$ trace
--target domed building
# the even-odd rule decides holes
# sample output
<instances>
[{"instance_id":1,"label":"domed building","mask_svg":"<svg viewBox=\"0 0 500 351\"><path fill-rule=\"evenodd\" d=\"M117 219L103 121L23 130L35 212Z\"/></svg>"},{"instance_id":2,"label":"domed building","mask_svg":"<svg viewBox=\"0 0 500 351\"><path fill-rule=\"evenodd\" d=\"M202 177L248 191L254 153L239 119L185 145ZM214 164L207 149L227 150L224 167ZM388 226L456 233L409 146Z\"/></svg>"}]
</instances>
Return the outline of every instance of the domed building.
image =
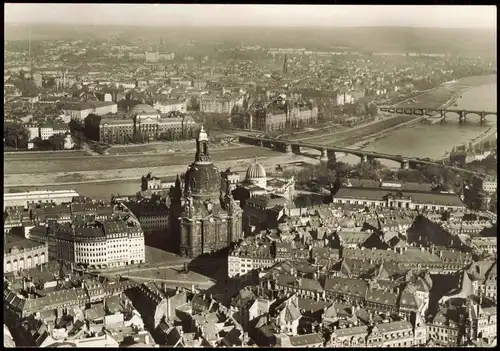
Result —
<instances>
[{"instance_id":1,"label":"domed building","mask_svg":"<svg viewBox=\"0 0 500 351\"><path fill-rule=\"evenodd\" d=\"M207 134L202 126L198 137L196 141L196 147L195 162L189 166L184 176L184 191L187 196L191 195L197 199L218 199L220 195L221 177L220 172L216 166L210 161L208 146L209 141Z\"/></svg>"},{"instance_id":2,"label":"domed building","mask_svg":"<svg viewBox=\"0 0 500 351\"><path fill-rule=\"evenodd\" d=\"M242 211L238 202L233 199L232 195L222 190L221 174L218 169L211 161L209 151L209 141L207 133L202 126L196 141L196 149L195 160L188 168L185 174L177 178L176 185L171 191L171 206L173 230L179 232L178 246L180 254L187 257L196 257L203 254L219 251L242 239L243 235L242 224Z\"/></svg>"},{"instance_id":3,"label":"domed building","mask_svg":"<svg viewBox=\"0 0 500 351\"><path fill-rule=\"evenodd\" d=\"M259 187L263 189L267 189L267 176L264 167L255 160L255 162L248 167L245 180L248 184L251 184Z\"/></svg>"},{"instance_id":4,"label":"domed building","mask_svg":"<svg viewBox=\"0 0 500 351\"><path fill-rule=\"evenodd\" d=\"M249 225L254 225L257 221L260 226L270 225L261 221L262 218L268 218L274 214L265 215L260 213L278 205L286 207L293 206L295 183L294 177L286 177L278 175L274 176L268 178L265 168L255 160L248 168L246 172L245 178L241 183L239 180L239 175L228 170L223 173L223 183L225 182L224 189L230 189L233 196L240 204L243 209L243 224L245 231ZM258 220L250 220L250 218L257 218ZM237 181L233 180L237 177Z\"/></svg>"}]
</instances>

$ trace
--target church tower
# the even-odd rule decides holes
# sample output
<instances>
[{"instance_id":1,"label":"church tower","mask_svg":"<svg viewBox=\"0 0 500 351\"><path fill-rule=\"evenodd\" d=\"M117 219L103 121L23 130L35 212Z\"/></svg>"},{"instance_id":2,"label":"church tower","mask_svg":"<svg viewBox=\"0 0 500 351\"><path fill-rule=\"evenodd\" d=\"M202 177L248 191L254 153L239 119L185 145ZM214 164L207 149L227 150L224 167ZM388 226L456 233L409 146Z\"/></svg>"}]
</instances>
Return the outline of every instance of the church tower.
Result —
<instances>
[{"instance_id":1,"label":"church tower","mask_svg":"<svg viewBox=\"0 0 500 351\"><path fill-rule=\"evenodd\" d=\"M211 161L209 151L209 138L202 125L196 141L196 147L195 160L188 168L184 176L184 189L182 197L182 209L178 219L180 228L179 249L180 254L186 257L196 257L203 254L215 252L228 247L234 242L241 238L241 210L234 200L221 201L221 175L218 169Z\"/></svg>"},{"instance_id":2,"label":"church tower","mask_svg":"<svg viewBox=\"0 0 500 351\"><path fill-rule=\"evenodd\" d=\"M287 56L286 53L284 57L283 68L283 75L286 75L287 73Z\"/></svg>"}]
</instances>

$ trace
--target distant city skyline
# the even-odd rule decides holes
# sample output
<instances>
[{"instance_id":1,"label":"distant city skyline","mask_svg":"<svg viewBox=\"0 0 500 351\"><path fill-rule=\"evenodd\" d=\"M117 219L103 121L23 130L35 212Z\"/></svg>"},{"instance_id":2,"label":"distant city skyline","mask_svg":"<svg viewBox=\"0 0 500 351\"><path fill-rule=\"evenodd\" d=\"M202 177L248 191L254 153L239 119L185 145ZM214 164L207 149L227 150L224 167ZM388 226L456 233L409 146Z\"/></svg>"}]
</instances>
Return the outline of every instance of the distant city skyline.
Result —
<instances>
[{"instance_id":1,"label":"distant city skyline","mask_svg":"<svg viewBox=\"0 0 500 351\"><path fill-rule=\"evenodd\" d=\"M496 28L496 6L455 6L451 5L437 6L410 6L396 5L392 6L368 5L229 5L195 4L186 5L174 4L33 4L6 3L5 8L5 22L22 24L39 23L87 25L107 25L164 26L282 26L362 27L385 26L447 28Z\"/></svg>"}]
</instances>

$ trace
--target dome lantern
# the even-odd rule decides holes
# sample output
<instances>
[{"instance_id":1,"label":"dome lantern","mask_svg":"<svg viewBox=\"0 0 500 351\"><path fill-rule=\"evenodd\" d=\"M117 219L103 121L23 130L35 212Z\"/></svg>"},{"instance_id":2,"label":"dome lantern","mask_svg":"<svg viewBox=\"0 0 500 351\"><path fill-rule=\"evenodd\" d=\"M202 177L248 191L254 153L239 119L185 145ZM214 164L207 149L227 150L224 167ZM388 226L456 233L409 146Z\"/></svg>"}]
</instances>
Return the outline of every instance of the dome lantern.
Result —
<instances>
[{"instance_id":1,"label":"dome lantern","mask_svg":"<svg viewBox=\"0 0 500 351\"><path fill-rule=\"evenodd\" d=\"M208 136L205 130L204 131L204 127L205 126L201 125L201 129L198 136L198 141L208 141Z\"/></svg>"}]
</instances>

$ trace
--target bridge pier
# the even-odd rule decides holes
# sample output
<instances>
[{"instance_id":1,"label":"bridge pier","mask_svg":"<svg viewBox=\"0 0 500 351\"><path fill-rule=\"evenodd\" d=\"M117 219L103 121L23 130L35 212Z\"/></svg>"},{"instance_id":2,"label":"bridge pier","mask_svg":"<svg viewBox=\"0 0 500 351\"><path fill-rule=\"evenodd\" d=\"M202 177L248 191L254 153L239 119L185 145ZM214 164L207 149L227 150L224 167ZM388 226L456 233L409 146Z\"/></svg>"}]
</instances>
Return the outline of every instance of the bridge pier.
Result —
<instances>
[{"instance_id":1,"label":"bridge pier","mask_svg":"<svg viewBox=\"0 0 500 351\"><path fill-rule=\"evenodd\" d=\"M292 148L290 144L286 143L285 142L284 147L285 153L290 154L292 154Z\"/></svg>"},{"instance_id":2,"label":"bridge pier","mask_svg":"<svg viewBox=\"0 0 500 351\"><path fill-rule=\"evenodd\" d=\"M261 139L258 143L259 148L260 147L264 147L264 143Z\"/></svg>"},{"instance_id":3,"label":"bridge pier","mask_svg":"<svg viewBox=\"0 0 500 351\"><path fill-rule=\"evenodd\" d=\"M440 110L440 118L442 123L446 122L446 114L444 110Z\"/></svg>"},{"instance_id":4,"label":"bridge pier","mask_svg":"<svg viewBox=\"0 0 500 351\"><path fill-rule=\"evenodd\" d=\"M327 156L329 160L337 161L336 160L336 158L335 151L330 149L327 149Z\"/></svg>"},{"instance_id":5,"label":"bridge pier","mask_svg":"<svg viewBox=\"0 0 500 351\"><path fill-rule=\"evenodd\" d=\"M458 113L459 115L459 121L460 123L464 123L466 120L466 118L465 111L462 111Z\"/></svg>"},{"instance_id":6,"label":"bridge pier","mask_svg":"<svg viewBox=\"0 0 500 351\"><path fill-rule=\"evenodd\" d=\"M328 162L329 159L328 154L328 150L326 149L321 149L321 151L320 162L324 162L324 163Z\"/></svg>"},{"instance_id":7,"label":"bridge pier","mask_svg":"<svg viewBox=\"0 0 500 351\"><path fill-rule=\"evenodd\" d=\"M365 154L364 154L360 156L360 161L361 163L365 163L368 162L368 156Z\"/></svg>"},{"instance_id":8,"label":"bridge pier","mask_svg":"<svg viewBox=\"0 0 500 351\"><path fill-rule=\"evenodd\" d=\"M291 145L292 153L296 154L300 154L301 152L300 146L298 145L293 144Z\"/></svg>"},{"instance_id":9,"label":"bridge pier","mask_svg":"<svg viewBox=\"0 0 500 351\"><path fill-rule=\"evenodd\" d=\"M486 114L484 111L480 113L480 122L482 125L485 121L486 123Z\"/></svg>"},{"instance_id":10,"label":"bridge pier","mask_svg":"<svg viewBox=\"0 0 500 351\"><path fill-rule=\"evenodd\" d=\"M407 160L402 160L400 164L400 168L403 169L408 169L410 168L409 161Z\"/></svg>"}]
</instances>

